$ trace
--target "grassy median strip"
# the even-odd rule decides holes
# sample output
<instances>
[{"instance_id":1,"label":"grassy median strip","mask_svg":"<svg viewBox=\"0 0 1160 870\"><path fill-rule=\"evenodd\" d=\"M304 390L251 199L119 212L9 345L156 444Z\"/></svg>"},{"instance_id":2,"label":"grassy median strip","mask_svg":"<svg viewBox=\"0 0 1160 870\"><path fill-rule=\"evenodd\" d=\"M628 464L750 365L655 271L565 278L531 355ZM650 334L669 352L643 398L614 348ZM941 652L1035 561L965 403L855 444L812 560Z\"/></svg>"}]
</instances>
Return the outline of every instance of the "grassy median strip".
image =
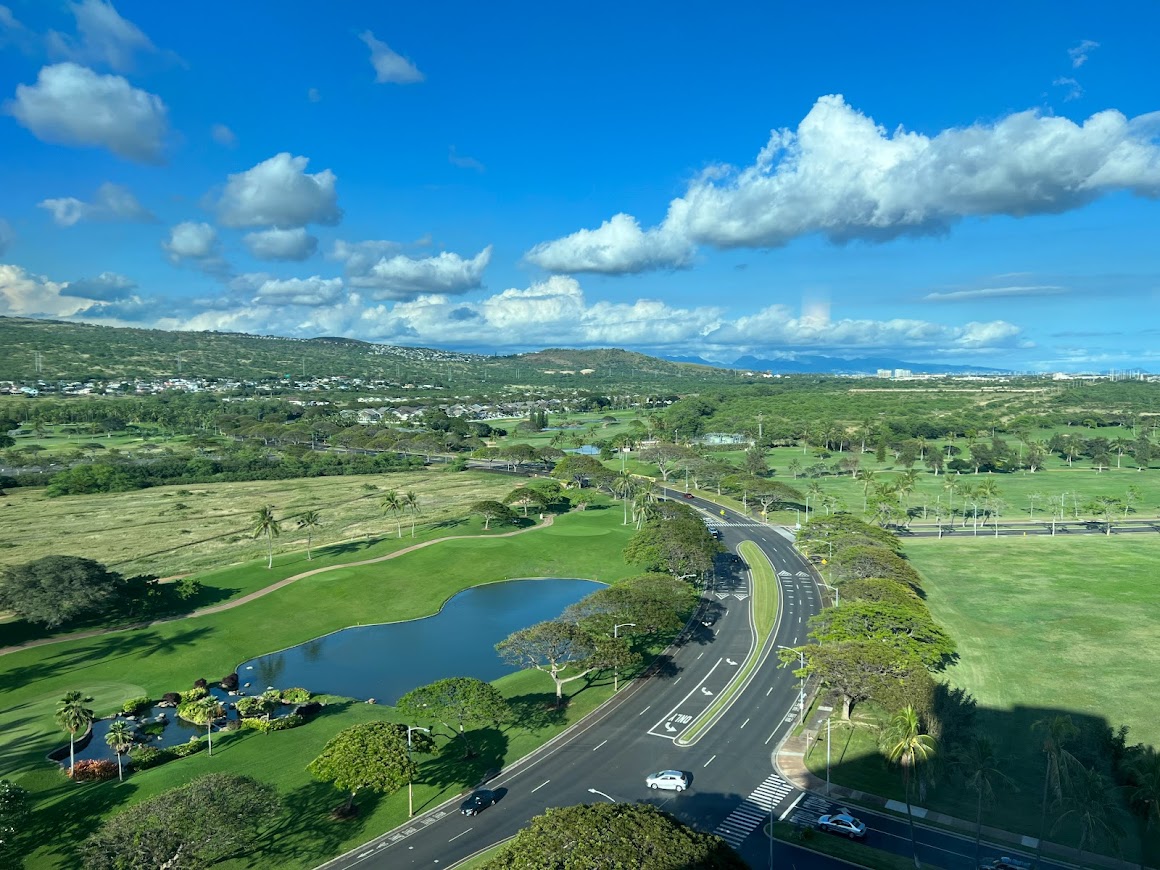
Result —
<instances>
[{"instance_id":1,"label":"grassy median strip","mask_svg":"<svg viewBox=\"0 0 1160 870\"><path fill-rule=\"evenodd\" d=\"M755 630L755 641L749 655L734 678L709 706L675 741L680 745L690 745L698 740L711 726L726 706L746 684L766 653L765 647L773 631L777 616L778 593L776 575L769 560L757 545L749 541L743 541L737 550L749 567L751 579L752 622Z\"/></svg>"},{"instance_id":2,"label":"grassy median strip","mask_svg":"<svg viewBox=\"0 0 1160 870\"><path fill-rule=\"evenodd\" d=\"M818 832L811 828L803 828L787 822L775 822L773 826L773 835L776 839L807 850L837 858L857 866L877 868L884 870L911 870L913 863L912 858L882 851L866 845L831 834ZM769 834L769 827L767 823L764 830Z\"/></svg>"}]
</instances>

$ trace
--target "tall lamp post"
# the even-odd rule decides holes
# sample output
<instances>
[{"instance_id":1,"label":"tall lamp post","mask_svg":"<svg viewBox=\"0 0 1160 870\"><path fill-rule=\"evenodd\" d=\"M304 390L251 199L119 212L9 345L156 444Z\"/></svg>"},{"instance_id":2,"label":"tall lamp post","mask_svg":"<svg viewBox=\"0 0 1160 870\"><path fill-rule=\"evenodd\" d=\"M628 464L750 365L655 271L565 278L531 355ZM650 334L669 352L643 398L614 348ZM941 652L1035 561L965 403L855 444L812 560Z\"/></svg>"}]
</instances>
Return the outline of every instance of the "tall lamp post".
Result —
<instances>
[{"instance_id":1,"label":"tall lamp post","mask_svg":"<svg viewBox=\"0 0 1160 870\"><path fill-rule=\"evenodd\" d=\"M795 652L799 655L800 667L803 672L800 679L799 698L799 725L804 724L804 672L806 665L804 651L790 647L784 646L779 644L777 648Z\"/></svg>"},{"instance_id":2,"label":"tall lamp post","mask_svg":"<svg viewBox=\"0 0 1160 870\"><path fill-rule=\"evenodd\" d=\"M412 732L417 730L425 732L429 734L431 729L417 726L407 726L408 761L411 757L412 741ZM408 807L409 811L408 816L409 818L413 817L413 797L412 782L409 777L408 786Z\"/></svg>"},{"instance_id":3,"label":"tall lamp post","mask_svg":"<svg viewBox=\"0 0 1160 870\"><path fill-rule=\"evenodd\" d=\"M618 639L618 631L620 627L636 627L635 623L614 624L613 632L614 636L614 640ZM618 667L614 667L614 693L618 691Z\"/></svg>"}]
</instances>

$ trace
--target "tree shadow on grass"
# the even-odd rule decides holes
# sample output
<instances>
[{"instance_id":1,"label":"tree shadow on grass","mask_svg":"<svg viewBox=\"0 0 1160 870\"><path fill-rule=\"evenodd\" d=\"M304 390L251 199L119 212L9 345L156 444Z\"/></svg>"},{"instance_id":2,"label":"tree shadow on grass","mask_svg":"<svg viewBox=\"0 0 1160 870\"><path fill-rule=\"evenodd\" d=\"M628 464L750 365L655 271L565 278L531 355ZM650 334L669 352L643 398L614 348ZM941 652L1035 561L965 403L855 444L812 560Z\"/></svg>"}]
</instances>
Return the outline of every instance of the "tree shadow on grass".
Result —
<instances>
[{"instance_id":1,"label":"tree shadow on grass","mask_svg":"<svg viewBox=\"0 0 1160 870\"><path fill-rule=\"evenodd\" d=\"M565 724L566 708L556 706L556 699L553 692L522 694L508 699L508 703L512 710L512 723L507 730L518 727L532 732Z\"/></svg>"},{"instance_id":2,"label":"tree shadow on grass","mask_svg":"<svg viewBox=\"0 0 1160 870\"><path fill-rule=\"evenodd\" d=\"M466 758L464 740L457 738L441 746L434 756L416 756L419 766L419 773L416 781L435 786L441 790L452 786L473 787L488 780L503 767L509 744L508 736L496 728L488 727L467 732L467 738L475 754ZM441 800L436 795L430 801ZM416 805L416 812L423 808Z\"/></svg>"},{"instance_id":3,"label":"tree shadow on grass","mask_svg":"<svg viewBox=\"0 0 1160 870\"><path fill-rule=\"evenodd\" d=\"M431 528L436 529L451 529L460 527L467 524L467 518L452 518L436 522L430 524Z\"/></svg>"},{"instance_id":4,"label":"tree shadow on grass","mask_svg":"<svg viewBox=\"0 0 1160 870\"><path fill-rule=\"evenodd\" d=\"M265 835L258 851L249 857L248 866L265 868L277 865L279 854L290 854L313 865L319 863L340 852L344 843L361 833L379 800L379 796L371 792L361 793L354 800L359 814L339 821L331 816L331 811L343 804L348 796L329 783L311 782L283 795L283 812L278 824Z\"/></svg>"},{"instance_id":5,"label":"tree shadow on grass","mask_svg":"<svg viewBox=\"0 0 1160 870\"><path fill-rule=\"evenodd\" d=\"M49 843L60 867L82 867L80 848L87 837L98 829L104 815L129 803L138 789L133 783L112 781L98 783L76 784L67 779L62 772L60 776L60 785L38 795L40 805L68 794L67 800L57 800L48 807L30 815L21 835L24 844L30 849Z\"/></svg>"}]
</instances>

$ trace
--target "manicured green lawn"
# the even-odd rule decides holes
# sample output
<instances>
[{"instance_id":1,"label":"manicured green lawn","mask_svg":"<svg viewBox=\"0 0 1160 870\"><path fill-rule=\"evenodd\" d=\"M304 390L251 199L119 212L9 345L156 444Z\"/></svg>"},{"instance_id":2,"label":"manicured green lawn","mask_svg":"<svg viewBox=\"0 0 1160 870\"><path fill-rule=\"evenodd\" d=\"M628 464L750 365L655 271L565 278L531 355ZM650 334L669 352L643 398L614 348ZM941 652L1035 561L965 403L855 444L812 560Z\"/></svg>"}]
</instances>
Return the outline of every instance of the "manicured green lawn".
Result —
<instances>
[{"instance_id":1,"label":"manicured green lawn","mask_svg":"<svg viewBox=\"0 0 1160 870\"><path fill-rule=\"evenodd\" d=\"M113 808L131 795L146 795L176 785L216 760L197 756L132 776L125 784L73 788L43 758L65 739L51 718L57 702L66 690L78 689L93 695L98 715L110 713L126 698L188 688L197 677L219 678L247 658L296 644L346 625L410 619L434 613L452 594L474 585L517 577L585 577L610 581L631 573L620 555L631 532L617 510L599 506L558 517L554 525L512 537L449 541L376 565L344 568L303 580L233 610L177 622L27 650L0 657L0 774L31 790L36 806L53 805L67 792L93 793L78 803L74 798L38 818L91 826L91 813ZM317 753L333 731L314 723L301 729L269 735L241 734L221 749L223 759L236 752L233 769L273 781L286 791L282 777L302 777L304 793L321 801L319 787L309 785L300 769ZM516 696L530 695L520 721L546 724L498 738L492 761L512 760L541 742L550 719L539 696L551 700L551 681L540 673L508 677ZM364 715L382 715L382 709L355 705L343 713L330 713L322 721L336 721L334 732ZM441 775L431 795L472 783L458 772ZM567 712L576 716L600 699L602 688L582 692ZM396 823L395 796L383 800L383 830ZM292 764L286 759L289 749L269 750L273 746L292 747L301 741L303 747ZM252 572L267 573L261 563L249 566ZM298 836L312 837L313 827Z\"/></svg>"}]
</instances>

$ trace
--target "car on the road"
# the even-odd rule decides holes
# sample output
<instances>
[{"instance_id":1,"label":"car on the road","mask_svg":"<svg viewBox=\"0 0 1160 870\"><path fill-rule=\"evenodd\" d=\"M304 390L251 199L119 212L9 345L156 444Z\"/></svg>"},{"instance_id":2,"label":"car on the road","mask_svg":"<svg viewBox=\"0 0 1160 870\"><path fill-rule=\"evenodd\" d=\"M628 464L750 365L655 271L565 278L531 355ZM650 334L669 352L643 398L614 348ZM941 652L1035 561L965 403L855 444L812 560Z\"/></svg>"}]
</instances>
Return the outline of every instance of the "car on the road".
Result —
<instances>
[{"instance_id":1,"label":"car on the road","mask_svg":"<svg viewBox=\"0 0 1160 870\"><path fill-rule=\"evenodd\" d=\"M1033 866L1030 862L1019 859L1004 856L983 864L979 864L979 870L1029 870Z\"/></svg>"},{"instance_id":2,"label":"car on the road","mask_svg":"<svg viewBox=\"0 0 1160 870\"><path fill-rule=\"evenodd\" d=\"M713 614L706 614L701 620L701 624L705 627L711 627L715 624L716 620L716 616Z\"/></svg>"},{"instance_id":3,"label":"car on the road","mask_svg":"<svg viewBox=\"0 0 1160 870\"><path fill-rule=\"evenodd\" d=\"M693 499L694 495L693 494L689 492L685 492L684 494L683 492L683 498L688 499Z\"/></svg>"},{"instance_id":4,"label":"car on the road","mask_svg":"<svg viewBox=\"0 0 1160 870\"><path fill-rule=\"evenodd\" d=\"M818 819L817 826L820 830L826 831L847 836L852 839L865 837L866 825L854 816L847 810L842 810L836 813L823 815Z\"/></svg>"},{"instance_id":5,"label":"car on the road","mask_svg":"<svg viewBox=\"0 0 1160 870\"><path fill-rule=\"evenodd\" d=\"M675 770L663 770L646 777L646 785L653 789L666 789L680 792L686 789L689 783L688 777L684 772Z\"/></svg>"},{"instance_id":6,"label":"car on the road","mask_svg":"<svg viewBox=\"0 0 1160 870\"><path fill-rule=\"evenodd\" d=\"M463 815L474 816L483 810L495 804L498 798L494 791L487 789L476 789L461 805L460 810Z\"/></svg>"}]
</instances>

